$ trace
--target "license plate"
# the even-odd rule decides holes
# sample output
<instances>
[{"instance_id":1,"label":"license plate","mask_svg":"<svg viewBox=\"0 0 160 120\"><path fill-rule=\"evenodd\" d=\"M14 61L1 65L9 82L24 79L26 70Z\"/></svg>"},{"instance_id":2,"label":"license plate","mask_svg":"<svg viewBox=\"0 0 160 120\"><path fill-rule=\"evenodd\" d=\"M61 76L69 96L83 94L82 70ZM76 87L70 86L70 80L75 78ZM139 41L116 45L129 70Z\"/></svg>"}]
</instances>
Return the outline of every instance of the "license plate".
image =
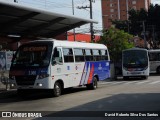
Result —
<instances>
[{"instance_id":1,"label":"license plate","mask_svg":"<svg viewBox=\"0 0 160 120\"><path fill-rule=\"evenodd\" d=\"M131 72L131 74L142 74L139 72Z\"/></svg>"}]
</instances>

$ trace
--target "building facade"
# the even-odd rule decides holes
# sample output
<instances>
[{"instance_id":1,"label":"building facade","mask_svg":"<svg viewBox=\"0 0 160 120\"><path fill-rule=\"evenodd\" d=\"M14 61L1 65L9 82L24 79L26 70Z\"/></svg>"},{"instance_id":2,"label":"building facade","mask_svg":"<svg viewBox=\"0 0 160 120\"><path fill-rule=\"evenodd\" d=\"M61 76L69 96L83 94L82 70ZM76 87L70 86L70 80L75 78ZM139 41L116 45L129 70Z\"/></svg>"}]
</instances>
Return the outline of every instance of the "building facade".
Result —
<instances>
[{"instance_id":1,"label":"building facade","mask_svg":"<svg viewBox=\"0 0 160 120\"><path fill-rule=\"evenodd\" d=\"M90 44L91 40L91 35L89 34L83 34L77 33L79 34L75 34L75 41L84 42L89 42ZM67 38L69 38L66 40L70 41L74 41L74 34L71 32L66 33L68 34ZM100 40L100 36L99 35L95 35L94 42L95 42Z\"/></svg>"},{"instance_id":2,"label":"building facade","mask_svg":"<svg viewBox=\"0 0 160 120\"><path fill-rule=\"evenodd\" d=\"M131 9L140 10L141 8L145 8L143 9L148 10L149 7L151 3L151 0L101 0L102 6L102 15L103 29L107 29L112 26L112 24L111 20L128 20L129 17L128 12Z\"/></svg>"}]
</instances>

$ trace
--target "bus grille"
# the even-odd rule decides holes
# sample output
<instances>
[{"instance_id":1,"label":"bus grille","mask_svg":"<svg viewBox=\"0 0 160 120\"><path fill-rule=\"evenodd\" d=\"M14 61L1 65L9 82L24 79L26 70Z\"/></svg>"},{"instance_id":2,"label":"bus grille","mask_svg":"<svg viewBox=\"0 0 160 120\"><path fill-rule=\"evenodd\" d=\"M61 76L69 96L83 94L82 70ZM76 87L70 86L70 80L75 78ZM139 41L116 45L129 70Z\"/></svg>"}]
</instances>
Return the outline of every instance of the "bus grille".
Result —
<instances>
[{"instance_id":1,"label":"bus grille","mask_svg":"<svg viewBox=\"0 0 160 120\"><path fill-rule=\"evenodd\" d=\"M36 78L36 76L16 76L15 79L16 77L16 81L17 85L34 85Z\"/></svg>"}]
</instances>

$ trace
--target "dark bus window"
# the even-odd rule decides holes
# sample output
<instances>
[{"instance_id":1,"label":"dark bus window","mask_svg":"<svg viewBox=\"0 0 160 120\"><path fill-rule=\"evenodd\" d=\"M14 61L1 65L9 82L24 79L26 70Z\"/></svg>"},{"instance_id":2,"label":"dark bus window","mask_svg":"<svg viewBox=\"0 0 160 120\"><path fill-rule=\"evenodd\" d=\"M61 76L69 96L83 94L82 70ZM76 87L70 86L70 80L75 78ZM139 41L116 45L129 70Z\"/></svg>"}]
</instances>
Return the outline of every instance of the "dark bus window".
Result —
<instances>
[{"instance_id":1,"label":"dark bus window","mask_svg":"<svg viewBox=\"0 0 160 120\"><path fill-rule=\"evenodd\" d=\"M55 64L58 63L63 63L62 58L62 53L60 48L55 48L54 51L52 59L52 64L53 66L55 62Z\"/></svg>"},{"instance_id":2,"label":"dark bus window","mask_svg":"<svg viewBox=\"0 0 160 120\"><path fill-rule=\"evenodd\" d=\"M71 48L63 48L64 62L74 62L73 56L73 52Z\"/></svg>"},{"instance_id":3,"label":"dark bus window","mask_svg":"<svg viewBox=\"0 0 160 120\"><path fill-rule=\"evenodd\" d=\"M76 62L83 62L84 60L84 54L82 49L74 49L75 59Z\"/></svg>"},{"instance_id":4,"label":"dark bus window","mask_svg":"<svg viewBox=\"0 0 160 120\"><path fill-rule=\"evenodd\" d=\"M100 53L99 50L91 50L93 51L93 55L94 61L99 61L101 56L100 57Z\"/></svg>"},{"instance_id":5,"label":"dark bus window","mask_svg":"<svg viewBox=\"0 0 160 120\"><path fill-rule=\"evenodd\" d=\"M90 49L86 49L85 52L85 60L88 61L93 61L93 57L92 52Z\"/></svg>"},{"instance_id":6,"label":"dark bus window","mask_svg":"<svg viewBox=\"0 0 160 120\"><path fill-rule=\"evenodd\" d=\"M108 60L108 54L107 50L101 50L101 57L102 55L101 59L104 60Z\"/></svg>"},{"instance_id":7,"label":"dark bus window","mask_svg":"<svg viewBox=\"0 0 160 120\"><path fill-rule=\"evenodd\" d=\"M35 66L40 67L49 66L51 56L52 48L54 46L44 43L28 43L30 44L23 45L18 49L12 61L12 66L22 67Z\"/></svg>"},{"instance_id":8,"label":"dark bus window","mask_svg":"<svg viewBox=\"0 0 160 120\"><path fill-rule=\"evenodd\" d=\"M153 52L155 53L150 53L149 56L149 60L152 61L160 61L160 53L159 53Z\"/></svg>"}]
</instances>

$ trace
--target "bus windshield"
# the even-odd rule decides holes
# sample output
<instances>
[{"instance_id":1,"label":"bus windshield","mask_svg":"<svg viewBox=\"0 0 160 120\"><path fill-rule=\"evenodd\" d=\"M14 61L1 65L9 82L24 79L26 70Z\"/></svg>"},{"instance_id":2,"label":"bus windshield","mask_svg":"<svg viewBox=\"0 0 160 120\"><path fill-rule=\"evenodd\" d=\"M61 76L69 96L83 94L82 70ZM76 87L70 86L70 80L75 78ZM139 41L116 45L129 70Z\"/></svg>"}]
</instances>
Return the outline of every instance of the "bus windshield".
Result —
<instances>
[{"instance_id":1,"label":"bus windshield","mask_svg":"<svg viewBox=\"0 0 160 120\"><path fill-rule=\"evenodd\" d=\"M13 59L12 64L13 68L14 66L19 67L17 66L22 67L29 67L27 66L42 67L47 66L49 65L52 51L52 45L46 44L35 44L31 43L33 44L22 45L17 51Z\"/></svg>"},{"instance_id":2,"label":"bus windshield","mask_svg":"<svg viewBox=\"0 0 160 120\"><path fill-rule=\"evenodd\" d=\"M146 52L147 51L136 50L132 51L134 50L130 50L128 51L124 51L123 54L123 66L127 68L141 68L149 66L148 65L148 58Z\"/></svg>"}]
</instances>

